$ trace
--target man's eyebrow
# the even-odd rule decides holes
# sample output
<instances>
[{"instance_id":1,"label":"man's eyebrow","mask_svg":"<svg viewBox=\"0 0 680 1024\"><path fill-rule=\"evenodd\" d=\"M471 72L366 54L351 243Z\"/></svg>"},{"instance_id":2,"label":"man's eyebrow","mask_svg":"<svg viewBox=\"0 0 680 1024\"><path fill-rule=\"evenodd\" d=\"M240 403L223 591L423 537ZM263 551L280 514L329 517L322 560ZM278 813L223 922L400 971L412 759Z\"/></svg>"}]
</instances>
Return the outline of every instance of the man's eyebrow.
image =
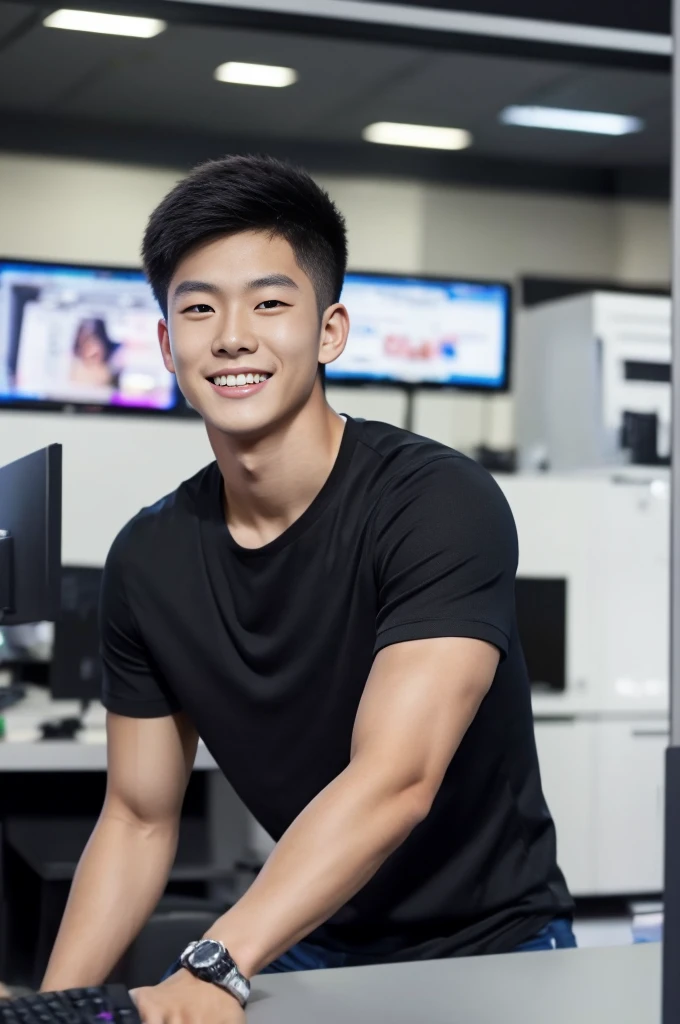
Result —
<instances>
[{"instance_id":1,"label":"man's eyebrow","mask_svg":"<svg viewBox=\"0 0 680 1024\"><path fill-rule=\"evenodd\" d=\"M246 285L246 291L253 291L269 287L281 287L299 290L297 285L291 278L284 274L278 273L274 273L251 281Z\"/></svg>"},{"instance_id":2,"label":"man's eyebrow","mask_svg":"<svg viewBox=\"0 0 680 1024\"><path fill-rule=\"evenodd\" d=\"M202 292L215 295L219 294L220 290L217 285L208 282L196 280L184 280L177 285L173 292L173 299L175 300L185 294L197 292Z\"/></svg>"}]
</instances>

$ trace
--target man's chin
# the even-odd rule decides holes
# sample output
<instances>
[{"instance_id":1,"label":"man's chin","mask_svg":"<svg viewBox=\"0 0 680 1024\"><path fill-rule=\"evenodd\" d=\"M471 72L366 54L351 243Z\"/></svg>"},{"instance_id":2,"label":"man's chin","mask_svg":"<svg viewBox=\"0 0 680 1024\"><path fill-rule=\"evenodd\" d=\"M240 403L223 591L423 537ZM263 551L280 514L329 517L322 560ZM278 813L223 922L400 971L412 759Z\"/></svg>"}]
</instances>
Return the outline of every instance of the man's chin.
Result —
<instances>
[{"instance_id":1,"label":"man's chin","mask_svg":"<svg viewBox=\"0 0 680 1024\"><path fill-rule=\"evenodd\" d=\"M214 409L200 411L209 435L216 434L244 440L254 440L269 433L272 427L272 417L263 416L261 412L257 415L238 409L215 413Z\"/></svg>"}]
</instances>

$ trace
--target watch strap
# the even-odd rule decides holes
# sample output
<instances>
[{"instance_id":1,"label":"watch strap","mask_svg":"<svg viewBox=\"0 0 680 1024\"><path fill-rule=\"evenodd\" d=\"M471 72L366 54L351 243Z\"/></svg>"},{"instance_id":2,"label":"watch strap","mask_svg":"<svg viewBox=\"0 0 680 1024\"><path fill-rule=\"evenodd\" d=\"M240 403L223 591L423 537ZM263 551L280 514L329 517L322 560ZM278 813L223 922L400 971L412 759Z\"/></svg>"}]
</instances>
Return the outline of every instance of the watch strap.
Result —
<instances>
[{"instance_id":1,"label":"watch strap","mask_svg":"<svg viewBox=\"0 0 680 1024\"><path fill-rule=\"evenodd\" d=\"M250 983L240 972L235 965L223 979L213 982L218 986L225 989L237 999L242 1007L246 1007L250 994Z\"/></svg>"},{"instance_id":2,"label":"watch strap","mask_svg":"<svg viewBox=\"0 0 680 1024\"><path fill-rule=\"evenodd\" d=\"M204 981L214 984L228 992L245 1008L250 995L250 982L241 973L228 952L221 943L223 954L217 963L206 966L194 966L191 962L191 954L199 943L197 940L188 945L181 955L180 963L196 977Z\"/></svg>"}]
</instances>

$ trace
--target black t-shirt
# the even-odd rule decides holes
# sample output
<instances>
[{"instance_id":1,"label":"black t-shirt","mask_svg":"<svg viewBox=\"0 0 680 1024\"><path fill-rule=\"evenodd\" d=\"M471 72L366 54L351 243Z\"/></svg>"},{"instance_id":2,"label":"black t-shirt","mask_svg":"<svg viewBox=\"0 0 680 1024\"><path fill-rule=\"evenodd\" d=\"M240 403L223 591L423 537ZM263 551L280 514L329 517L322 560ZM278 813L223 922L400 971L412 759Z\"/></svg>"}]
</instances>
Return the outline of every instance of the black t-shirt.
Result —
<instances>
[{"instance_id":1,"label":"black t-shirt","mask_svg":"<svg viewBox=\"0 0 680 1024\"><path fill-rule=\"evenodd\" d=\"M355 897L309 939L349 954L349 963L408 960L511 950L558 915L572 913L571 900L556 862L554 826L542 794L533 729L529 684L513 612L518 540L510 508L493 478L475 462L441 444L389 425L347 418L340 449L328 479L308 509L275 540L255 550L238 546L225 523L221 474L215 462L153 506L140 512L119 534L107 559L102 596L103 703L111 712L132 717L158 717L184 709L237 794L274 840L278 840L305 806L348 765L354 719L375 654L387 645L418 639L460 635L490 642L502 652L494 683L452 761L430 813Z\"/></svg>"}]
</instances>

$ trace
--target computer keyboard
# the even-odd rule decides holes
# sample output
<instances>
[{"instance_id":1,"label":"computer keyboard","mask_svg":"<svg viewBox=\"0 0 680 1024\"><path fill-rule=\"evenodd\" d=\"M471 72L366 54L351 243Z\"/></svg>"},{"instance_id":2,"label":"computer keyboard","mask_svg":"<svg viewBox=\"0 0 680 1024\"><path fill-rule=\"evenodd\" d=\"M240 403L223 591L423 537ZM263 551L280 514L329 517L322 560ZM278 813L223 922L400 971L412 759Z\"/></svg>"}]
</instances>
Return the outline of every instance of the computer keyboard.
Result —
<instances>
[{"instance_id":1,"label":"computer keyboard","mask_svg":"<svg viewBox=\"0 0 680 1024\"><path fill-rule=\"evenodd\" d=\"M0 1024L93 1024L101 1022L111 1022L115 1024L141 1024L137 1010L126 988L120 984L101 986L35 994L0 1002Z\"/></svg>"}]
</instances>

